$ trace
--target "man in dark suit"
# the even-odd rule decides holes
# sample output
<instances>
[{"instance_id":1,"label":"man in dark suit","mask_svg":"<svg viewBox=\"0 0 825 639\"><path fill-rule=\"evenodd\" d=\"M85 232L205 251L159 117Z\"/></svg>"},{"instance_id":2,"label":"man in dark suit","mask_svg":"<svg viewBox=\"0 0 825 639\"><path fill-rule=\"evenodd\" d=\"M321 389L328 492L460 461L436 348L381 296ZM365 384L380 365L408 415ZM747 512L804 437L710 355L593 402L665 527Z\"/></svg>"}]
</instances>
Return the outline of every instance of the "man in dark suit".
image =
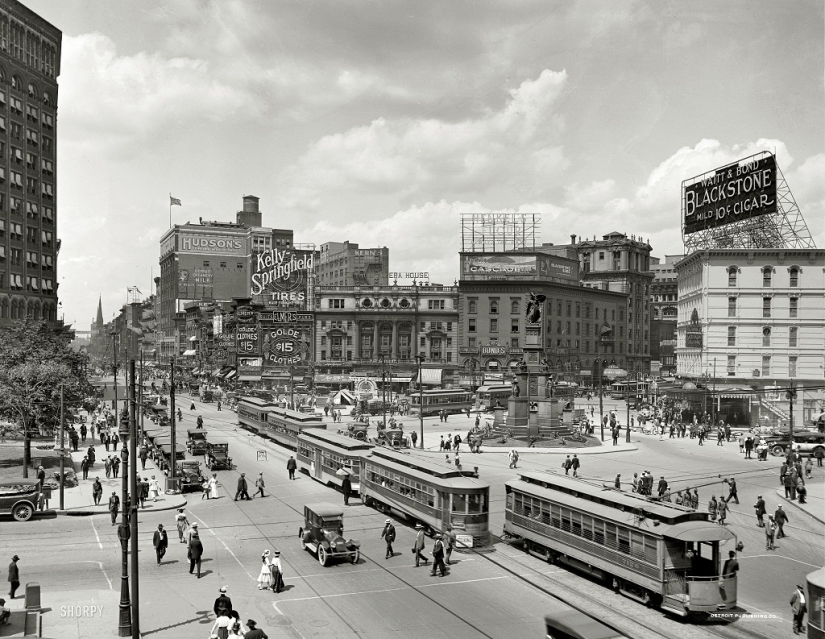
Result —
<instances>
[{"instance_id":1,"label":"man in dark suit","mask_svg":"<svg viewBox=\"0 0 825 639\"><path fill-rule=\"evenodd\" d=\"M226 594L227 590L225 586L220 588L220 594L216 599L213 607L213 611L216 616L221 616L221 613L229 614L232 610L232 603L230 598Z\"/></svg>"},{"instance_id":2,"label":"man in dark suit","mask_svg":"<svg viewBox=\"0 0 825 639\"><path fill-rule=\"evenodd\" d=\"M164 529L162 524L158 524L158 529L154 532L153 539L153 546L155 547L157 559L157 563L159 566L168 546L168 538L167 531Z\"/></svg>"},{"instance_id":3,"label":"man in dark suit","mask_svg":"<svg viewBox=\"0 0 825 639\"><path fill-rule=\"evenodd\" d=\"M287 468L289 475L289 480L295 480L295 471L297 467L296 460L291 455L287 463Z\"/></svg>"},{"instance_id":4,"label":"man in dark suit","mask_svg":"<svg viewBox=\"0 0 825 639\"><path fill-rule=\"evenodd\" d=\"M15 599L15 593L20 584L19 570L17 564L19 557L15 554L12 558L12 560L9 566L8 575L8 580L10 584L10 599Z\"/></svg>"},{"instance_id":5,"label":"man in dark suit","mask_svg":"<svg viewBox=\"0 0 825 639\"><path fill-rule=\"evenodd\" d=\"M435 576L437 570L440 570L440 576L446 576L446 568L444 562L444 556L445 552L441 534L436 534L432 552L434 559L431 575Z\"/></svg>"},{"instance_id":6,"label":"man in dark suit","mask_svg":"<svg viewBox=\"0 0 825 639\"><path fill-rule=\"evenodd\" d=\"M386 554L385 558L388 559L394 556L394 552L392 546L396 536L396 532L391 519L386 519L384 528L382 532L381 537L385 539L386 545Z\"/></svg>"},{"instance_id":7,"label":"man in dark suit","mask_svg":"<svg viewBox=\"0 0 825 639\"><path fill-rule=\"evenodd\" d=\"M342 489L345 507L349 505L348 501L352 488L350 478L348 473L343 477L342 484Z\"/></svg>"},{"instance_id":8,"label":"man in dark suit","mask_svg":"<svg viewBox=\"0 0 825 639\"><path fill-rule=\"evenodd\" d=\"M249 627L249 631L245 633L244 638L247 639L268 639L268 635L260 629L256 627L256 621L249 619L247 622L247 626Z\"/></svg>"},{"instance_id":9,"label":"man in dark suit","mask_svg":"<svg viewBox=\"0 0 825 639\"><path fill-rule=\"evenodd\" d=\"M111 516L112 526L116 525L116 522L120 504L120 500L115 491L113 491L111 496L109 500L108 508Z\"/></svg>"},{"instance_id":10,"label":"man in dark suit","mask_svg":"<svg viewBox=\"0 0 825 639\"><path fill-rule=\"evenodd\" d=\"M195 567L197 564L197 575L199 579L201 575L201 565L203 549L203 545L199 538L199 535L195 533L191 537L189 543L189 550L190 568L189 573L192 574Z\"/></svg>"},{"instance_id":11,"label":"man in dark suit","mask_svg":"<svg viewBox=\"0 0 825 639\"><path fill-rule=\"evenodd\" d=\"M245 478L245 473L241 473L237 483L237 488L235 498L236 502L239 498L243 499L250 500L248 493L248 489L247 482Z\"/></svg>"}]
</instances>

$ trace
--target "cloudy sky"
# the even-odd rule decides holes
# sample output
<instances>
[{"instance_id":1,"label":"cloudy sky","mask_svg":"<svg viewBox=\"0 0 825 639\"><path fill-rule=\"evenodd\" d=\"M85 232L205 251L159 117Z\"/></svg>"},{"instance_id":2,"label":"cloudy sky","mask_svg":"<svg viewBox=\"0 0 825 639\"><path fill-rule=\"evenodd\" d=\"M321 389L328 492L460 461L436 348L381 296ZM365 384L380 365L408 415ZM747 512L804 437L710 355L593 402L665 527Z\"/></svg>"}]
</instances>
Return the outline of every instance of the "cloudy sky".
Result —
<instances>
[{"instance_id":1,"label":"cloudy sky","mask_svg":"<svg viewBox=\"0 0 825 639\"><path fill-rule=\"evenodd\" d=\"M763 149L773 150L819 247L825 247L825 155L823 129L823 4L819 1L560 1L540 0L372 2L340 0L216 1L23 0L64 32L59 100L58 181L61 298L66 320L86 329L101 293L107 321L125 300L127 286L136 285L148 295L152 274L158 275L159 238L169 225L169 193L184 203L172 210L174 222L233 219L245 193L260 196L265 226L294 229L297 243L351 240L365 246L388 246L392 270L430 271L432 280L451 284L457 276L461 212L514 211L542 213L542 241L563 243L573 234L590 237L616 230L649 238L656 256L681 252L680 181Z\"/></svg>"}]
</instances>

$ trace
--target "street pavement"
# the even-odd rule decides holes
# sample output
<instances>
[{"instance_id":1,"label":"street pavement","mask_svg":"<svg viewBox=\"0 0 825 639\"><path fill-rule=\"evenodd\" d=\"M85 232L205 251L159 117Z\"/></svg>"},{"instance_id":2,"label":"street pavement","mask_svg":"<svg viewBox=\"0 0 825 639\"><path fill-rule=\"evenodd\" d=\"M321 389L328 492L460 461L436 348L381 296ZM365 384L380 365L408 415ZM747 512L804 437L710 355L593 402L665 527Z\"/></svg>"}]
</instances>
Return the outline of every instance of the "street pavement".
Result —
<instances>
[{"instance_id":1,"label":"street pavement","mask_svg":"<svg viewBox=\"0 0 825 639\"><path fill-rule=\"evenodd\" d=\"M380 534L385 516L353 499L345 514L346 536L361 539L363 554L358 564L342 563L322 568L312 554L302 551L297 537L303 505L311 501L342 503L341 494L299 473L297 481L289 482L285 466L290 452L238 428L236 413L196 401L196 411L187 410L191 398L183 397L184 417L178 440L182 445L186 431L202 413L210 441L229 442L236 469L217 473L222 484L218 500L201 500L198 493L188 495L188 519L199 522L205 549L202 578L188 574L185 546L176 541L173 512L140 511L140 627L145 637L205 638L215 616L210 612L220 585L226 585L234 606L245 620L253 617L270 637L543 637L542 615L554 605L550 592L618 626L633 638L733 636L791 637L789 601L794 585L825 562L822 523L802 511L789 510L788 538L779 541L775 551L765 551L762 529L756 527L752 506L758 493L765 496L771 512L777 504L779 458L763 462L742 459L734 442L721 447L689 438L659 441L659 436L632 435L633 449L584 457L580 474L586 479L611 483L617 472L627 479L644 469L666 477L674 490L698 487L703 509L711 495L727 494L722 478L736 476L741 504L733 506L727 523L746 546L740 556L739 605L749 613L765 617L746 617L731 626L686 624L623 597L571 571L550 565L508 544L497 544L492 552L458 553L447 577L431 577L427 567L414 568L410 551L415 531L398 520L394 558L386 560ZM38 581L43 589L44 637L117 637L121 553L115 530L105 516L46 518L20 524L2 520L0 547L19 556L22 582ZM502 483L514 476L505 454L488 453L461 453L465 465L477 465L482 477L491 483L491 532L501 534L505 499ZM287 589L279 594L256 590L255 581L264 549L281 549ZM519 467L559 472L566 451L550 453L529 449L522 452ZM265 474L267 497L237 502L233 501L238 472L245 472L251 488L259 471ZM457 416L445 424L432 417L425 420L426 447L436 446L441 434L467 429ZM150 540L158 522L170 530L170 549L159 567ZM813 484L822 482L822 469L815 468ZM419 420L409 416L403 419L407 430ZM15 612L22 608L21 597L10 603ZM95 613L82 607L102 604L103 610Z\"/></svg>"}]
</instances>

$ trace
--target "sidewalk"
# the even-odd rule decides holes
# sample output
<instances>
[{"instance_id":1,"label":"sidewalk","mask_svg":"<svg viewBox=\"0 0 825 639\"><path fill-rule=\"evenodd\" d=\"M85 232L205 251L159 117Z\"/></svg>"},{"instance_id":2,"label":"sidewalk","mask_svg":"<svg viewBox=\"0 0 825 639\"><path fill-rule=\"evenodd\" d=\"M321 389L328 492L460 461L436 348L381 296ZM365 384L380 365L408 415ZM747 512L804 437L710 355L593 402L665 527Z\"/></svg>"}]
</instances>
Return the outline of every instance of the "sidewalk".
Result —
<instances>
[{"instance_id":1,"label":"sidewalk","mask_svg":"<svg viewBox=\"0 0 825 639\"><path fill-rule=\"evenodd\" d=\"M590 455L634 451L638 449L637 445L633 443L628 444L623 441L614 447L609 439L600 446L578 448L571 446L549 447L515 447L519 455L530 454L565 454ZM501 446L482 445L482 454L497 453L509 454L513 447ZM445 451L439 451L438 446L428 446L423 451L438 454L454 454L455 450ZM466 458L477 453L471 453L466 443L462 442L459 453Z\"/></svg>"},{"instance_id":2,"label":"sidewalk","mask_svg":"<svg viewBox=\"0 0 825 639\"><path fill-rule=\"evenodd\" d=\"M808 492L805 504L799 504L798 500L790 500L786 498L784 488L777 489L775 494L785 503L792 506L789 510L805 512L814 519L825 525L825 478L823 478L822 469L814 467L814 475L812 479L807 480L806 485Z\"/></svg>"},{"instance_id":3,"label":"sidewalk","mask_svg":"<svg viewBox=\"0 0 825 639\"><path fill-rule=\"evenodd\" d=\"M102 444L95 442L95 448L98 455L94 465L89 472L89 479L83 481L80 465L87 449L82 449L77 452L71 451L72 463L80 484L76 487L64 489L64 510L59 510L59 497L56 491L52 493L51 505L59 515L81 516L103 514L108 514L108 500L114 490L121 498L122 484L122 474L117 478L105 478L104 461L108 455L119 455L121 450L106 452ZM149 501L145 502L144 512L173 510L187 506L187 499L183 494L171 495L162 493L156 502ZM159 471L150 457L146 462L146 470L139 470L139 476L151 478L154 474L163 487L163 473ZM100 505L94 506L92 487L95 477L100 478L103 489ZM91 439L87 438L87 448Z\"/></svg>"}]
</instances>

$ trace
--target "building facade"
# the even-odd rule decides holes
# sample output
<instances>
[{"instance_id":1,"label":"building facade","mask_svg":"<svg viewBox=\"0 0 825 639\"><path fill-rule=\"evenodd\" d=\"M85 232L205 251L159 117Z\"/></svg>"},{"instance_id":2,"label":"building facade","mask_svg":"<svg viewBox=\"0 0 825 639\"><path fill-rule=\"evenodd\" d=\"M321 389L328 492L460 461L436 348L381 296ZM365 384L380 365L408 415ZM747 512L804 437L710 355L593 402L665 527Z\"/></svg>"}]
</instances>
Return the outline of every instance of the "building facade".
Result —
<instances>
[{"instance_id":1,"label":"building facade","mask_svg":"<svg viewBox=\"0 0 825 639\"><path fill-rule=\"evenodd\" d=\"M336 242L328 242L321 245L317 269L317 282L319 286L354 286L369 287L374 286L385 287L389 285L389 251L387 247L368 248L360 249L358 244L346 241L342 243Z\"/></svg>"},{"instance_id":2,"label":"building facade","mask_svg":"<svg viewBox=\"0 0 825 639\"><path fill-rule=\"evenodd\" d=\"M666 255L664 261L651 257L650 269L654 276L650 289L650 339L651 373L655 375L670 376L676 373L676 340L678 289L675 263L682 259L685 255Z\"/></svg>"},{"instance_id":3,"label":"building facade","mask_svg":"<svg viewBox=\"0 0 825 639\"><path fill-rule=\"evenodd\" d=\"M7 325L10 321L27 318L45 319L56 328L63 326L57 319L58 299L57 259L59 248L56 193L57 181L57 156L56 151L58 88L57 81L60 71L62 32L15 0L1 0L0 5L0 325Z\"/></svg>"},{"instance_id":4,"label":"building facade","mask_svg":"<svg viewBox=\"0 0 825 639\"><path fill-rule=\"evenodd\" d=\"M790 413L785 391L793 382L798 388L796 414L806 420L820 411L825 399L822 388L825 377L825 249L714 249L694 252L676 264L678 280L678 315L677 362L679 375L699 379L704 378L712 385L743 385L761 392L750 399L753 422L761 417L786 422Z\"/></svg>"}]
</instances>

